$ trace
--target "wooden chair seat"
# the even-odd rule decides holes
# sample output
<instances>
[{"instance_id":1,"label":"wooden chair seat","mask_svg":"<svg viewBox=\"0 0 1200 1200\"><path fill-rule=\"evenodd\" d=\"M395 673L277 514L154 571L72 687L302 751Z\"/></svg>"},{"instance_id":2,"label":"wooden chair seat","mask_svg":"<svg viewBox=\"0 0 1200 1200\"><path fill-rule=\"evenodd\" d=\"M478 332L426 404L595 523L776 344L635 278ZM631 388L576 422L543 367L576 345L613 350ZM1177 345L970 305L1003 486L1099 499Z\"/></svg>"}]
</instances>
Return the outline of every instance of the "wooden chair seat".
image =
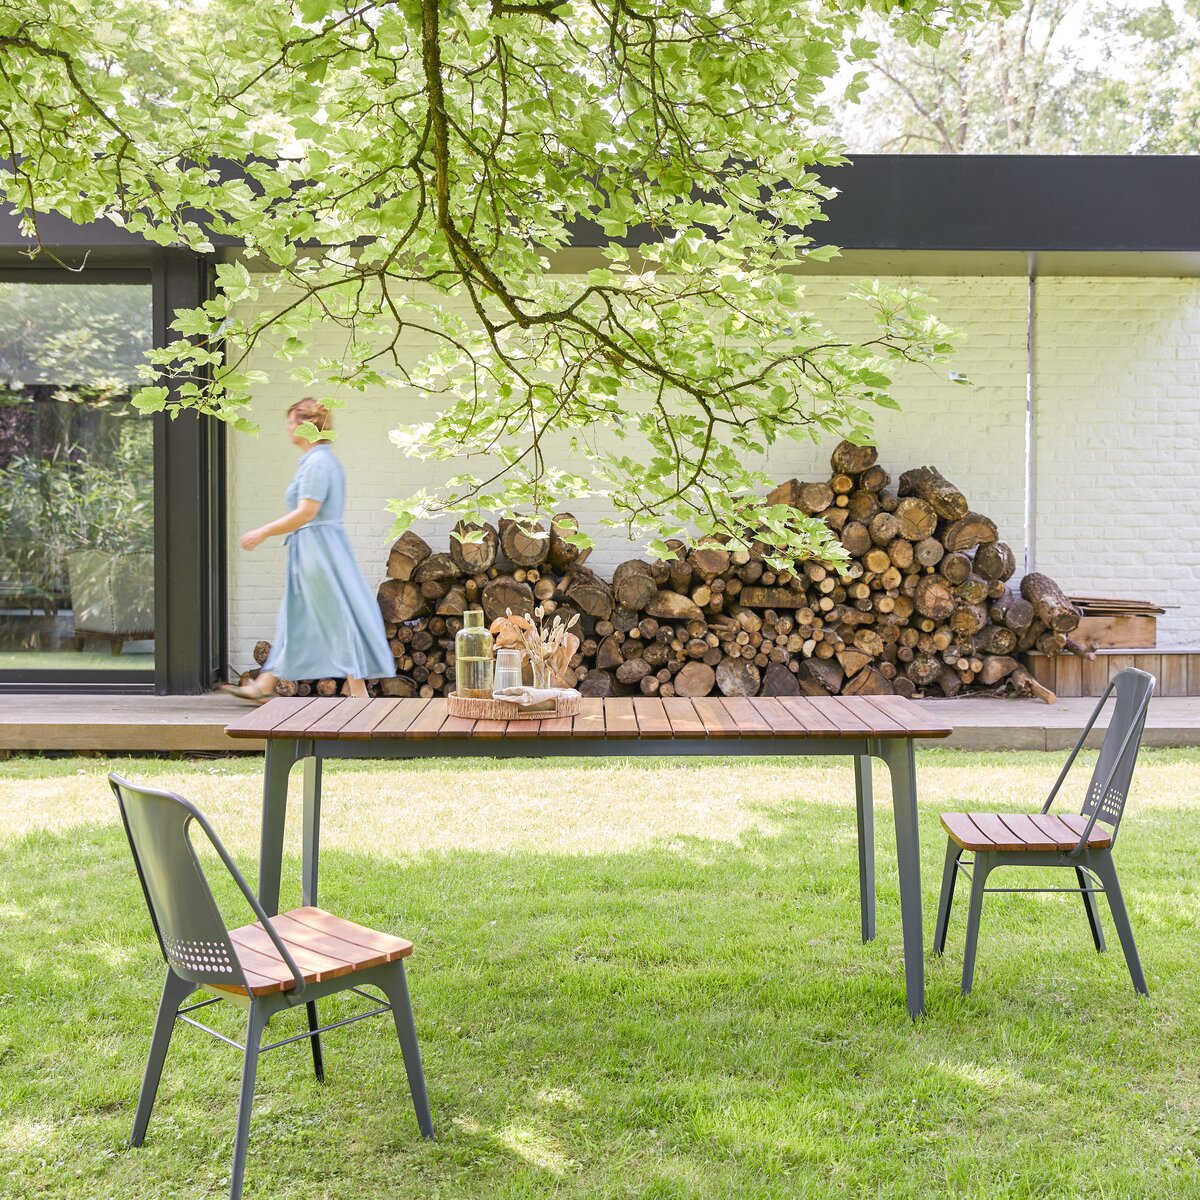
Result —
<instances>
[{"instance_id":1,"label":"wooden chair seat","mask_svg":"<svg viewBox=\"0 0 1200 1200\"><path fill-rule=\"evenodd\" d=\"M985 813L950 813L941 815L941 823L952 841L965 850L974 852L1069 851L1076 848L1090 818L1081 814L1044 814L1024 815ZM1096 824L1086 844L1091 848L1106 848L1112 845L1112 834L1104 825Z\"/></svg>"},{"instance_id":2,"label":"wooden chair seat","mask_svg":"<svg viewBox=\"0 0 1200 1200\"><path fill-rule=\"evenodd\" d=\"M318 983L396 961L413 953L413 943L345 920L311 905L294 909L271 918L272 925L300 969L306 984ZM295 987L294 975L279 954L260 922L232 929L229 935L250 986L251 994L258 996L290 990ZM219 990L246 994L245 987L223 987Z\"/></svg>"}]
</instances>

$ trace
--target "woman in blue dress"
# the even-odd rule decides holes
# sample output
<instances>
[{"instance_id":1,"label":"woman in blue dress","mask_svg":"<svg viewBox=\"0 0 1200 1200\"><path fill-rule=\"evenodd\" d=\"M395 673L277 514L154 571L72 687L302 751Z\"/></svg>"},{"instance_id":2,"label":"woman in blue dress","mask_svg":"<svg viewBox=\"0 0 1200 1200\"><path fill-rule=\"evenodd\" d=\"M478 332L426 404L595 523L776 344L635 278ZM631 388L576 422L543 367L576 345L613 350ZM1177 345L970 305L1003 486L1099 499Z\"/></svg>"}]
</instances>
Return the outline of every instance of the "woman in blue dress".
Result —
<instances>
[{"instance_id":1,"label":"woman in blue dress","mask_svg":"<svg viewBox=\"0 0 1200 1200\"><path fill-rule=\"evenodd\" d=\"M351 696L367 697L366 680L394 676L395 667L378 604L361 575L342 521L345 498L345 475L328 441L311 442L297 434L296 429L307 420L323 431L331 427L331 413L314 399L301 400L287 411L291 441L302 450L298 469L286 493L288 514L240 537L241 548L253 551L265 538L283 534L288 551L285 591L271 652L261 674L247 687L226 687L232 694L259 703L272 696L278 679L346 678Z\"/></svg>"}]
</instances>

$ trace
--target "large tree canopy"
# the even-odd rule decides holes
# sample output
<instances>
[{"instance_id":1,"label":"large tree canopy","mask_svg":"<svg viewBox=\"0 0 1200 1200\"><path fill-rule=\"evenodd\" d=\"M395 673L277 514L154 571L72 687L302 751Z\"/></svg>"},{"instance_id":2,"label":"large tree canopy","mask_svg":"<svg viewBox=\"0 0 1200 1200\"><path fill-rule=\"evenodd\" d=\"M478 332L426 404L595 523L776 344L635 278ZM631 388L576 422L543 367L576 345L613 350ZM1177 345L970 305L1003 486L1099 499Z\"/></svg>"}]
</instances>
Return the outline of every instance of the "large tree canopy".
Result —
<instances>
[{"instance_id":1,"label":"large tree canopy","mask_svg":"<svg viewBox=\"0 0 1200 1200\"><path fill-rule=\"evenodd\" d=\"M866 68L871 85L857 103L834 103L836 126L854 151L965 153L1194 153L1200 149L1200 0L1024 0L1021 10L1006 20L956 27L937 43L911 43L891 32L881 17L867 17L863 29L881 44Z\"/></svg>"},{"instance_id":2,"label":"large tree canopy","mask_svg":"<svg viewBox=\"0 0 1200 1200\"><path fill-rule=\"evenodd\" d=\"M269 343L304 389L337 404L347 390L390 384L404 394L437 396L438 418L394 435L410 454L461 460L440 489L395 502L401 521L441 513L548 512L583 494L607 494L623 522L654 546L681 528L761 539L785 557L831 552L825 525L753 498L765 481L751 469L756 454L781 437L868 436L872 409L888 404L892 364L940 362L949 351L948 332L912 293L866 284L856 290L876 332L856 342L804 309L803 262L831 254L808 231L830 194L812 168L840 161L840 146L821 136L823 87L843 64L873 51L855 32L863 13L874 13L909 41L936 41L944 26L1012 12L1018 0L369 0L349 6L328 0L191 0L9 0L0 12L0 181L37 249L40 214L56 211L79 223L108 218L156 243L205 250L222 234L245 249L219 268L220 296L175 320L179 340L155 356L160 377L140 395L145 408L192 407L247 428L253 348ZM588 222L608 240L585 275L550 274L548 258ZM346 333L342 355L313 358L306 335L332 324ZM598 426L619 434L627 451L614 455L591 437ZM415 367L405 345L431 338L436 348Z\"/></svg>"}]
</instances>

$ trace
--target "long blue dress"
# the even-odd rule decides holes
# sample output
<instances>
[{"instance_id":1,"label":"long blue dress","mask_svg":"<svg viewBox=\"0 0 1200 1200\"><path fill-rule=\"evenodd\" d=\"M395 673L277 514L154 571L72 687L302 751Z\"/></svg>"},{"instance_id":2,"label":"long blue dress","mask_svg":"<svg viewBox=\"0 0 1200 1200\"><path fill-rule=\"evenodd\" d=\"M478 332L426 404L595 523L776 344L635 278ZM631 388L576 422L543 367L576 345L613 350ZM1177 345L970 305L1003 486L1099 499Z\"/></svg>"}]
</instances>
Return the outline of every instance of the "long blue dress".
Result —
<instances>
[{"instance_id":1,"label":"long blue dress","mask_svg":"<svg viewBox=\"0 0 1200 1200\"><path fill-rule=\"evenodd\" d=\"M287 553L286 584L275 637L264 669L285 679L300 680L331 677L372 679L395 676L395 667L377 602L363 579L342 523L345 499L344 472L328 443L318 443L301 456L299 467L285 494L288 510L293 510L302 498L316 500L322 505L315 519L286 537Z\"/></svg>"}]
</instances>

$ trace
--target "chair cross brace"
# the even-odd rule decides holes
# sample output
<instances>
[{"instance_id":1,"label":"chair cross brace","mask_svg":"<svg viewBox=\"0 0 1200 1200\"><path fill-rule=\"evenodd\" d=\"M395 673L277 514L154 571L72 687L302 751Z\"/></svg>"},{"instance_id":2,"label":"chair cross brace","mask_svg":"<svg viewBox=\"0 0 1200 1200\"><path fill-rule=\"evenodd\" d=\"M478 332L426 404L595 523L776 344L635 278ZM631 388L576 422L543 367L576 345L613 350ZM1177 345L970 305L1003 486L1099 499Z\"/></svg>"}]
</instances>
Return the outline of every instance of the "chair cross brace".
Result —
<instances>
[{"instance_id":1,"label":"chair cross brace","mask_svg":"<svg viewBox=\"0 0 1200 1200\"><path fill-rule=\"evenodd\" d=\"M1061 862L1062 867L1074 867L1078 872L1085 873L1092 881L1091 885L1074 888L1065 887L982 887L984 893L1053 893L1076 894L1099 894L1106 890L1090 867L1068 860ZM972 869L973 861L964 863L960 858L955 864L956 869L973 882Z\"/></svg>"},{"instance_id":2,"label":"chair cross brace","mask_svg":"<svg viewBox=\"0 0 1200 1200\"><path fill-rule=\"evenodd\" d=\"M375 1008L337 1021L324 1024L278 1041L260 1046L258 1052L263 1053L295 1042L314 1038L325 1032L371 1017L394 1012L390 1004L380 1004L377 998L357 987L346 989L376 1004ZM176 1019L205 1032L222 1042L245 1053L246 1045L236 1041L186 1014L222 1001L221 997L213 997L177 1010Z\"/></svg>"}]
</instances>

